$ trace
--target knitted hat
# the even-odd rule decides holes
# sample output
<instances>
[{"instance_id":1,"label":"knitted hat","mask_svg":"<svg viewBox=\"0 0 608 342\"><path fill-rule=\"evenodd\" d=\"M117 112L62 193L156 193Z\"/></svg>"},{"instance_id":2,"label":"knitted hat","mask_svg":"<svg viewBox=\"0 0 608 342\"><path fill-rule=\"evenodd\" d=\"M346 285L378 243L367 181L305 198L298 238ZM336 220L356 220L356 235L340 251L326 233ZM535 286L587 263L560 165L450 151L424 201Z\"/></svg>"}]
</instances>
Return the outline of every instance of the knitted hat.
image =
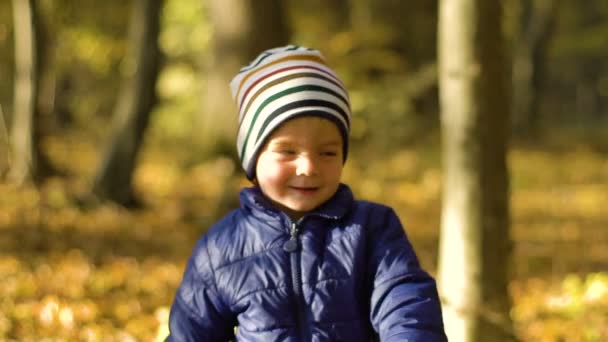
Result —
<instances>
[{"instance_id":1,"label":"knitted hat","mask_svg":"<svg viewBox=\"0 0 608 342\"><path fill-rule=\"evenodd\" d=\"M230 83L233 99L237 102L239 117L237 148L241 163L249 179L254 179L257 157L267 138L278 126L288 120L298 116L309 115L327 118L337 125L342 136L344 149L344 159L346 159L351 112L348 95L344 85L338 78L335 72L327 66L323 57L319 51L299 46L290 45L264 51L248 65L242 68Z\"/></svg>"}]
</instances>

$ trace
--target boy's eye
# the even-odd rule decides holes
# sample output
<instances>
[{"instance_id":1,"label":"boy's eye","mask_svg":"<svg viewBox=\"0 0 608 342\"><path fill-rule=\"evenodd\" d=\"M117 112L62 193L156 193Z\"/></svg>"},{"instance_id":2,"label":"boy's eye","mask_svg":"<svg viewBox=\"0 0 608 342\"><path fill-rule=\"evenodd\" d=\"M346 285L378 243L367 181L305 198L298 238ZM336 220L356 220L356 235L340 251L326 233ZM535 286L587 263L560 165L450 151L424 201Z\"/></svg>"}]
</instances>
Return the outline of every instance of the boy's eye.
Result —
<instances>
[{"instance_id":1,"label":"boy's eye","mask_svg":"<svg viewBox=\"0 0 608 342\"><path fill-rule=\"evenodd\" d=\"M322 154L320 155L325 156L331 156L329 157L337 156L337 152L333 151L324 151L320 153Z\"/></svg>"},{"instance_id":2,"label":"boy's eye","mask_svg":"<svg viewBox=\"0 0 608 342\"><path fill-rule=\"evenodd\" d=\"M278 154L287 155L292 155L296 154L296 151L292 149L282 149L278 151L280 153Z\"/></svg>"}]
</instances>

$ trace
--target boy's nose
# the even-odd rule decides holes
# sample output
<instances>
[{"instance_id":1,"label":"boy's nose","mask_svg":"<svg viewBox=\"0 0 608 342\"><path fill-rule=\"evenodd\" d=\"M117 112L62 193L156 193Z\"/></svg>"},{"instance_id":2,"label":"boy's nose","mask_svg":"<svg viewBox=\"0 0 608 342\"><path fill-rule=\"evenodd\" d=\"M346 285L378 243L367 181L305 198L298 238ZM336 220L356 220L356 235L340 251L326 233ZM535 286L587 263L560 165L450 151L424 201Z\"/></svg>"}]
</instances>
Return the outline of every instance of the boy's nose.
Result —
<instances>
[{"instance_id":1,"label":"boy's nose","mask_svg":"<svg viewBox=\"0 0 608 342\"><path fill-rule=\"evenodd\" d=\"M300 156L297 161L296 172L297 176L298 175L310 176L316 174L317 164L316 166L316 161L313 156L305 155L304 156Z\"/></svg>"}]
</instances>

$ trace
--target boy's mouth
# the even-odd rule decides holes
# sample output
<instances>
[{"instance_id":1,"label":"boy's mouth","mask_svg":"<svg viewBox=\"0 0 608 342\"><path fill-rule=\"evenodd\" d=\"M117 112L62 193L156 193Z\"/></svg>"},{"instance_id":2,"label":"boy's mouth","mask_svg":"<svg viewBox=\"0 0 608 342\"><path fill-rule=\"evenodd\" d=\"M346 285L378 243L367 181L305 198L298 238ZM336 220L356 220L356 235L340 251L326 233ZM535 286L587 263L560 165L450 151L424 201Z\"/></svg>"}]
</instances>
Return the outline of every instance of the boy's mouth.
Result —
<instances>
[{"instance_id":1,"label":"boy's mouth","mask_svg":"<svg viewBox=\"0 0 608 342\"><path fill-rule=\"evenodd\" d=\"M312 187L294 186L290 186L289 188L299 193L307 195L314 194L318 189L319 191L319 187Z\"/></svg>"}]
</instances>

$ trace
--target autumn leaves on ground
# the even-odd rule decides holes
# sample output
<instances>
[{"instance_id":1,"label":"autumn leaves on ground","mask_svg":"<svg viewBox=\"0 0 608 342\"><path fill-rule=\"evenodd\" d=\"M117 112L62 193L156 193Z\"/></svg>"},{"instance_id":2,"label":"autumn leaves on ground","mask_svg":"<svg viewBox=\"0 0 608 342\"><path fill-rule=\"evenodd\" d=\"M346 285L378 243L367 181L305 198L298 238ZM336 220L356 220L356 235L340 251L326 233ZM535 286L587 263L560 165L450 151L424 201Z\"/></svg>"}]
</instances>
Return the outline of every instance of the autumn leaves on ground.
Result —
<instances>
[{"instance_id":1,"label":"autumn leaves on ground","mask_svg":"<svg viewBox=\"0 0 608 342\"><path fill-rule=\"evenodd\" d=\"M247 183L230 159L222 158L190 163L184 149L154 146L144 150L134 182L145 207L133 210L83 199L95 162L95 148L82 137L65 137L60 140L46 142L46 148L54 163L69 176L48 180L37 190L31 188L19 189L7 184L0 185L0 340L38 341L42 340L153 341L163 336L163 325L188 256L197 238L217 217L236 205L236 191ZM608 198L608 143L586 142L575 136L565 140L560 137L530 144L515 142L509 154L512 195L512 235L515 241L511 292L514 302L512 316L516 324L516 333L523 341L608 341L608 211L604 209ZM347 164L344 177L359 197L385 202L397 209L424 265L433 272L436 262L440 208L441 175L437 142L430 141L383 156L371 156L355 151Z\"/></svg>"}]
</instances>

